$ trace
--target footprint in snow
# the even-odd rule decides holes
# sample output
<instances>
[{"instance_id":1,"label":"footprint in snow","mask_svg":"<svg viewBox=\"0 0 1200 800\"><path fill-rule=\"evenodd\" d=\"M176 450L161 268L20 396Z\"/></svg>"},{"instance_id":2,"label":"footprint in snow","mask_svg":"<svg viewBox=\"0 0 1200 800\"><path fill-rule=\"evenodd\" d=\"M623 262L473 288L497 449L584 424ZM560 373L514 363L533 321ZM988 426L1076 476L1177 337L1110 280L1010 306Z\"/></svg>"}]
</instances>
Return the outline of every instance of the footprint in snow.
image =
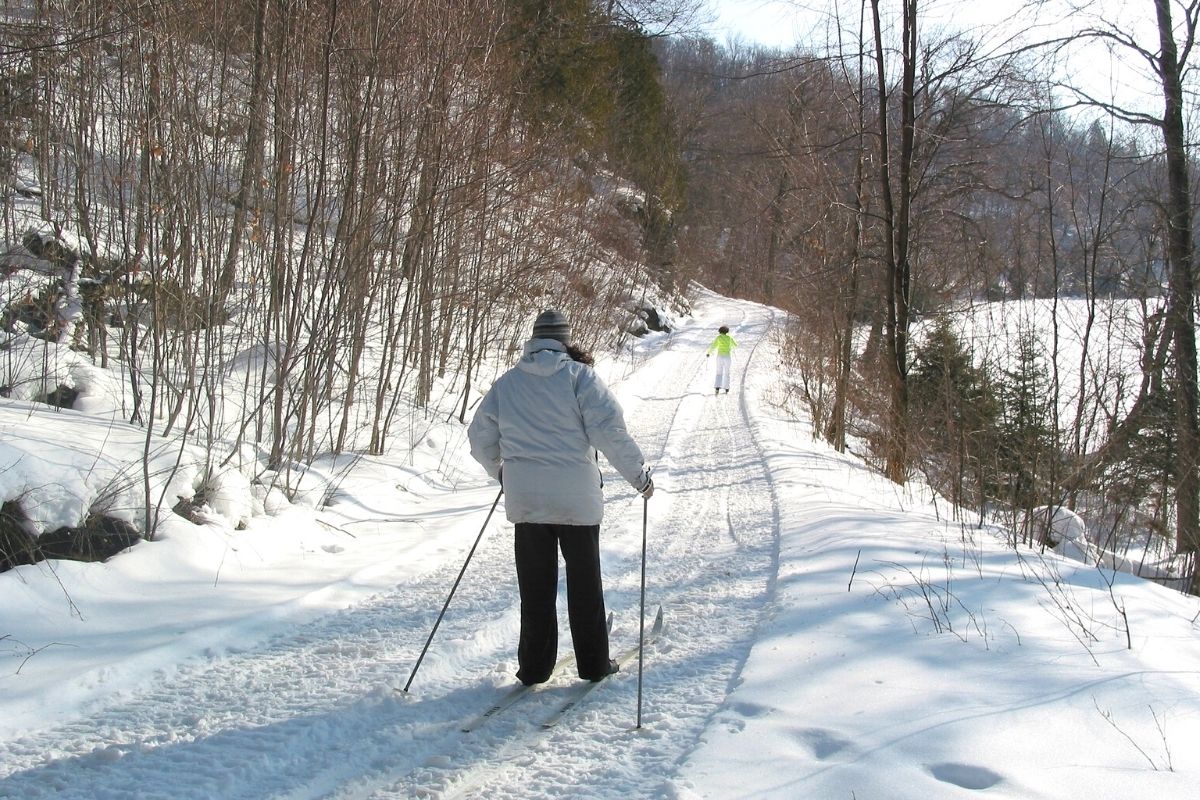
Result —
<instances>
[{"instance_id":1,"label":"footprint in snow","mask_svg":"<svg viewBox=\"0 0 1200 800\"><path fill-rule=\"evenodd\" d=\"M816 728L809 728L797 731L797 736L804 744L810 748L817 759L824 760L833 756L851 747L852 742L829 730Z\"/></svg>"},{"instance_id":2,"label":"footprint in snow","mask_svg":"<svg viewBox=\"0 0 1200 800\"><path fill-rule=\"evenodd\" d=\"M987 768L975 765L956 763L941 763L928 765L929 772L940 781L971 790L985 790L1003 781L1003 776Z\"/></svg>"}]
</instances>

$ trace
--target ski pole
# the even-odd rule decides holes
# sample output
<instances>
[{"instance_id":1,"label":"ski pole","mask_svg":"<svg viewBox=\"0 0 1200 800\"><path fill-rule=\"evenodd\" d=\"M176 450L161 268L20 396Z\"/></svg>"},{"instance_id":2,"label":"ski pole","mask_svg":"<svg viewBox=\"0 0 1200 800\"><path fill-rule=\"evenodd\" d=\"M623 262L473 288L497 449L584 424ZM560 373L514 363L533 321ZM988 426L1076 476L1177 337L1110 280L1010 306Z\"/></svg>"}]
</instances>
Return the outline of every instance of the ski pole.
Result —
<instances>
[{"instance_id":1,"label":"ski pole","mask_svg":"<svg viewBox=\"0 0 1200 800\"><path fill-rule=\"evenodd\" d=\"M471 560L476 549L481 541L492 516L503 493L502 487L493 502L481 529L474 543L471 548L443 606L408 679L402 690L407 693L416 674L428 650L444 616Z\"/></svg>"},{"instance_id":2,"label":"ski pole","mask_svg":"<svg viewBox=\"0 0 1200 800\"><path fill-rule=\"evenodd\" d=\"M644 655L644 641L646 566L647 534L648 520L648 498L643 497L643 523L640 601L639 653L637 707L637 729L641 729L642 709L642 698Z\"/></svg>"}]
</instances>

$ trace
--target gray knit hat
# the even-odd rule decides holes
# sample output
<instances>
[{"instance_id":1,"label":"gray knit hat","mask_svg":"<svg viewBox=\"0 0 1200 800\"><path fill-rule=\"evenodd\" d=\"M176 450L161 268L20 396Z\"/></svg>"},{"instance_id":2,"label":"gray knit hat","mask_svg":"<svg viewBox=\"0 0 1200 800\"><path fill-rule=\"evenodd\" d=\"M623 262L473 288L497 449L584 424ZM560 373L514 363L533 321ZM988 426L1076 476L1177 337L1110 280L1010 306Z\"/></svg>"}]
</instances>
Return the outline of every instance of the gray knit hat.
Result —
<instances>
[{"instance_id":1,"label":"gray knit hat","mask_svg":"<svg viewBox=\"0 0 1200 800\"><path fill-rule=\"evenodd\" d=\"M570 326L565 316L556 310L550 309L540 313L534 323L532 335L534 339L541 338L555 339L566 345L570 343L571 335Z\"/></svg>"}]
</instances>

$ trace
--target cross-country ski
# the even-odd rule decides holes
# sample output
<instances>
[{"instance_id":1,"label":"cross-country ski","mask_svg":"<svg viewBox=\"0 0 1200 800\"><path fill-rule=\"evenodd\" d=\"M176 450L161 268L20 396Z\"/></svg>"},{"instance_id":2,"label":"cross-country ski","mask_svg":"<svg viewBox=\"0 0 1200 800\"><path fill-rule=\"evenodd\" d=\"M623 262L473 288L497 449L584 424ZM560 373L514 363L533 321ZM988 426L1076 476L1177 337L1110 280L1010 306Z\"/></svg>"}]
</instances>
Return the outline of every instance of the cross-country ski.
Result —
<instances>
[{"instance_id":1,"label":"cross-country ski","mask_svg":"<svg viewBox=\"0 0 1200 800\"><path fill-rule=\"evenodd\" d=\"M469 720L464 722L460 730L465 733L473 731L516 704L524 697L537 689L538 684L518 684L505 693L483 712ZM575 663L575 656L573 652L564 656L557 661L546 682L550 682L565 672ZM608 618L607 628L611 631L614 618L611 613Z\"/></svg>"},{"instance_id":2,"label":"cross-country ski","mask_svg":"<svg viewBox=\"0 0 1200 800\"><path fill-rule=\"evenodd\" d=\"M562 702L554 713L542 720L542 727L548 729L554 727L569 713L586 700L589 695L603 683L615 679L619 673L615 673L602 680L583 684L573 690L570 698ZM644 642L627 649L615 658L622 672L635 664L643 646L648 646L658 639L664 627L663 610L660 605L650 630L646 632Z\"/></svg>"}]
</instances>

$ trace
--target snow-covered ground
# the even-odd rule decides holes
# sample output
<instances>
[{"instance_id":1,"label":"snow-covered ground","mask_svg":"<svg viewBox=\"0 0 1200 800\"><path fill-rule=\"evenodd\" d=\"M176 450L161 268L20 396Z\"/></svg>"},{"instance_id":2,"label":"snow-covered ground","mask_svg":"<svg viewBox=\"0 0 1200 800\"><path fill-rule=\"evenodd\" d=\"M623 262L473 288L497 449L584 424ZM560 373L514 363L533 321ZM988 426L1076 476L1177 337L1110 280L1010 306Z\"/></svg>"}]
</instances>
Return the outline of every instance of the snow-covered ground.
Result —
<instances>
[{"instance_id":1,"label":"snow-covered ground","mask_svg":"<svg viewBox=\"0 0 1200 800\"><path fill-rule=\"evenodd\" d=\"M458 730L513 684L518 616L509 524L493 516L408 695L395 691L404 683L498 491L467 458L459 425L435 426L415 456L360 459L343 478L332 506L260 502L263 509L237 531L229 508L202 526L171 519L160 537L102 564L53 563L22 567L0 577L0 798L365 798L369 797L808 798L1181 798L1200 797L1200 602L1140 580L1034 552L1014 552L992 531L960 526L916 487L900 489L819 443L784 408L773 310L705 294L679 331L648 340L629 359L600 365L654 469L657 492L648 505L647 607L663 606L667 630L644 653L642 727L636 730L637 666L602 684L553 730L540 727L578 679L568 673L470 734ZM606 591L618 650L638 641L643 504L615 473L606 470L607 515L602 534ZM0 436L64 434L70 426L113 426L109 419L0 400ZM714 397L704 350L721 323L738 339L733 392Z\"/></svg>"}]
</instances>

